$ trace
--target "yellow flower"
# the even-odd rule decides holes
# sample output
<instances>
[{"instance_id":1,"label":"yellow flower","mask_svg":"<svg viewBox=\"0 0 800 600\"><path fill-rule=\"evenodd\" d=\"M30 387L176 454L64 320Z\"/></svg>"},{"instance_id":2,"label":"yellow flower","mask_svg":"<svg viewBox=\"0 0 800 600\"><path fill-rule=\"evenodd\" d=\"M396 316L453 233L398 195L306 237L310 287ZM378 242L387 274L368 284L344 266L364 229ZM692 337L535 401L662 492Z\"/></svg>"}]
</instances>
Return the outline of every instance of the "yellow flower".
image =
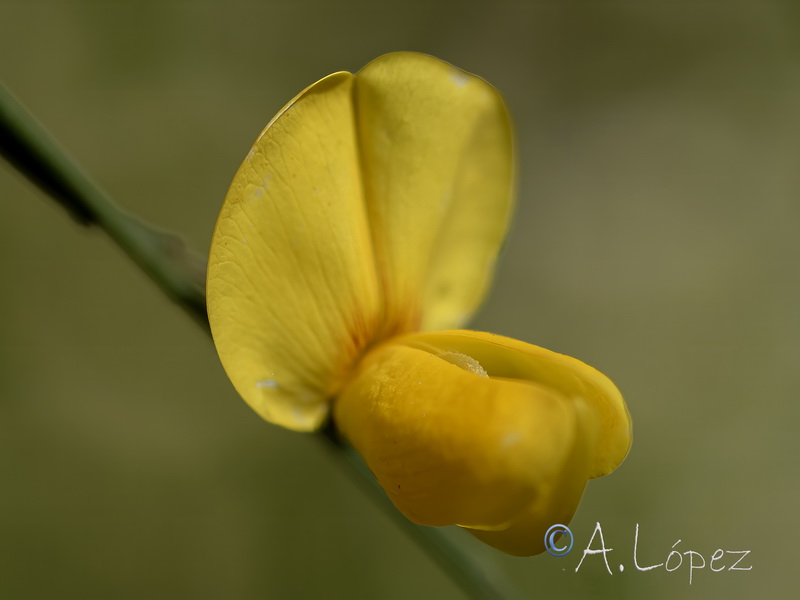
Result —
<instances>
[{"instance_id":1,"label":"yellow flower","mask_svg":"<svg viewBox=\"0 0 800 600\"><path fill-rule=\"evenodd\" d=\"M499 94L487 82L427 55L403 52L380 56L356 74L336 72L302 91L267 125L236 174L218 218L211 247L207 286L209 321L222 364L240 395L267 421L302 432L319 428L329 416L363 457L397 508L413 521L424 525L460 525L487 543L514 555L541 553L544 532L551 524L569 522L588 479L610 473L624 459L630 444L630 420L621 394L608 378L578 360L514 340L485 333L453 330L471 316L485 293L510 214L513 182L512 138L507 110Z\"/></svg>"}]
</instances>

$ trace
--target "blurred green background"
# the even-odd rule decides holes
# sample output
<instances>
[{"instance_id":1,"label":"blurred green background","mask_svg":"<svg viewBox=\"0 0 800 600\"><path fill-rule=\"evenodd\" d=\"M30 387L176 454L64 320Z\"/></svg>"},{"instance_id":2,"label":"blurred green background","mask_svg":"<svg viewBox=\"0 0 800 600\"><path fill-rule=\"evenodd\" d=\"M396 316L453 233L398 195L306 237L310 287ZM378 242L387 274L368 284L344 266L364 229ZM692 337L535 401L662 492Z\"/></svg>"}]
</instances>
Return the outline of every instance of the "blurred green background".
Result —
<instances>
[{"instance_id":1,"label":"blurred green background","mask_svg":"<svg viewBox=\"0 0 800 600\"><path fill-rule=\"evenodd\" d=\"M609 374L623 390L634 419L634 447L616 474L590 483L573 525L575 548L567 557L510 558L457 531L449 532L466 550L516 583L526 598L725 598L788 597L796 586L798 522L798 382L800 345L800 9L792 2L394 2L122 2L1 0L0 5L0 77L122 206L181 234L204 253L228 182L256 136L275 112L306 85L335 70L355 70L383 52L402 49L428 52L489 79L505 96L515 117L519 151L519 207L492 292L472 327L513 336L582 358ZM390 521L316 439L265 425L234 393L205 334L162 296L100 232L84 230L4 163L0 179L0 598L237 598L441 599L462 597L456 587ZM750 550L747 572L696 570L689 585L689 568L636 572L632 558L634 530L638 522L640 565L662 563L679 539L678 551ZM614 574L609 576L598 554L574 570L598 520L601 524Z\"/></svg>"}]
</instances>

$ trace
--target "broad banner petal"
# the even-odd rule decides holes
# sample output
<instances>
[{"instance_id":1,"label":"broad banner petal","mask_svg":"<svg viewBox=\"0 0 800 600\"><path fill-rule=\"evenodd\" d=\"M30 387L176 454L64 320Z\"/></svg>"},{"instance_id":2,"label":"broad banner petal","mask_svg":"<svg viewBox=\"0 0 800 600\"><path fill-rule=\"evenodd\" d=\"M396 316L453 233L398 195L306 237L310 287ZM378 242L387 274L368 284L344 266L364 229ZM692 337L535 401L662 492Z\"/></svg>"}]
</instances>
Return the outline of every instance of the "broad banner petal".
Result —
<instances>
[{"instance_id":1,"label":"broad banner petal","mask_svg":"<svg viewBox=\"0 0 800 600\"><path fill-rule=\"evenodd\" d=\"M263 131L236 174L217 221L210 252L207 288L209 317L214 338L223 365L239 394L268 421L296 430L310 430L319 426L329 412L329 400L364 346L374 335L380 312L379 295L370 234L366 218L352 102L353 75L338 72L307 88L283 109Z\"/></svg>"}]
</instances>

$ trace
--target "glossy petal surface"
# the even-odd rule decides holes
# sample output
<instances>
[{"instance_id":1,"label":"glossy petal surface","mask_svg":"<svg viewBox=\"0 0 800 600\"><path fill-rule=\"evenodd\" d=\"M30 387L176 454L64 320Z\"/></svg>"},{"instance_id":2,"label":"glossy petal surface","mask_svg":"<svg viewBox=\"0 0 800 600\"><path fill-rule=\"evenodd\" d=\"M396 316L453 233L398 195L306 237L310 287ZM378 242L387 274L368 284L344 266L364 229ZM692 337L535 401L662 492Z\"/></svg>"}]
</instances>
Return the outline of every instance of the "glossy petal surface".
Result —
<instances>
[{"instance_id":1,"label":"glossy petal surface","mask_svg":"<svg viewBox=\"0 0 800 600\"><path fill-rule=\"evenodd\" d=\"M594 478L608 474L621 464L630 449L631 441L631 420L621 393L611 380L602 373L578 359L510 338L485 332L463 331L447 331L410 335L400 338L398 342L435 353L456 352L472 357L493 377L532 381L558 391L568 397L584 399L591 412L584 417L591 430L585 434L596 435L596 445L592 449L589 477Z\"/></svg>"},{"instance_id":2,"label":"glossy petal surface","mask_svg":"<svg viewBox=\"0 0 800 600\"><path fill-rule=\"evenodd\" d=\"M460 524L488 543L512 554L529 555L543 551L542 534L553 522L569 522L588 479L614 467L623 459L630 442L628 412L615 406L620 394L604 375L577 360L510 339L477 332L455 331L402 336L373 350L363 359L353 380L343 389L334 406L336 423L363 457L398 509L415 522L427 525Z\"/></svg>"},{"instance_id":3,"label":"glossy petal surface","mask_svg":"<svg viewBox=\"0 0 800 600\"><path fill-rule=\"evenodd\" d=\"M575 436L575 442L569 455L556 476L542 483L539 492L523 510L503 528L494 530L466 529L473 535L484 542L504 552L517 556L531 556L545 552L544 535L550 526L556 524L566 524L570 522L577 509L587 481L586 462L588 438L583 436L583 423L579 422L579 427Z\"/></svg>"},{"instance_id":4,"label":"glossy petal surface","mask_svg":"<svg viewBox=\"0 0 800 600\"><path fill-rule=\"evenodd\" d=\"M576 414L568 399L540 385L491 379L467 370L442 357L407 346L389 343L367 355L353 381L346 386L334 405L336 423L363 457L396 506L410 519L424 525L464 525L478 527L501 527L523 510L537 492L541 480L555 477L573 444Z\"/></svg>"}]
</instances>

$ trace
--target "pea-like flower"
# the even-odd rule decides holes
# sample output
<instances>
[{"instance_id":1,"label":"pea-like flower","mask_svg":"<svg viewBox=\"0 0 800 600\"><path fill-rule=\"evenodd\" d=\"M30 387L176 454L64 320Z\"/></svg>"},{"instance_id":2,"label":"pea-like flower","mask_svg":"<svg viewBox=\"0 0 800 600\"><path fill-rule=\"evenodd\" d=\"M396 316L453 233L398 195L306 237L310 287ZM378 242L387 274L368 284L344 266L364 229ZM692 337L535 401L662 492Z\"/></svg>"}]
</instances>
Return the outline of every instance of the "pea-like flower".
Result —
<instances>
[{"instance_id":1,"label":"pea-like flower","mask_svg":"<svg viewBox=\"0 0 800 600\"><path fill-rule=\"evenodd\" d=\"M541 553L545 529L571 519L588 479L610 473L623 461L631 442L630 418L620 392L606 376L575 359L501 336L457 329L470 317L484 296L509 219L513 194L513 143L508 114L501 96L483 80L427 55L403 52L378 57L355 75L338 71L301 92L266 126L234 177L217 222L211 247L207 286L209 319L220 359L237 392L267 421L298 431L314 431L332 417L337 428L360 453L397 508L413 522L430 526L459 525L490 545L517 556Z\"/></svg>"}]
</instances>

